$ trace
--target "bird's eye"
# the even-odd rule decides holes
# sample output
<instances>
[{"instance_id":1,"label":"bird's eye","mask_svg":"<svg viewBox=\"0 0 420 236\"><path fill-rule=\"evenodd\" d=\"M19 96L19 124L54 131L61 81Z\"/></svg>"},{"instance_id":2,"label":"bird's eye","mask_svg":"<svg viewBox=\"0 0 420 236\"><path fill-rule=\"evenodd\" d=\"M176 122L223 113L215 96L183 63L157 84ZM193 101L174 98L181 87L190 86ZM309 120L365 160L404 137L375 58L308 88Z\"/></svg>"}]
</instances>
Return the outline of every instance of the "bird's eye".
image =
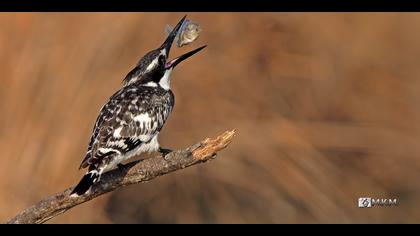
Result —
<instances>
[{"instance_id":1,"label":"bird's eye","mask_svg":"<svg viewBox=\"0 0 420 236\"><path fill-rule=\"evenodd\" d=\"M158 59L160 63L161 64L165 63L165 59L163 55L160 55Z\"/></svg>"}]
</instances>

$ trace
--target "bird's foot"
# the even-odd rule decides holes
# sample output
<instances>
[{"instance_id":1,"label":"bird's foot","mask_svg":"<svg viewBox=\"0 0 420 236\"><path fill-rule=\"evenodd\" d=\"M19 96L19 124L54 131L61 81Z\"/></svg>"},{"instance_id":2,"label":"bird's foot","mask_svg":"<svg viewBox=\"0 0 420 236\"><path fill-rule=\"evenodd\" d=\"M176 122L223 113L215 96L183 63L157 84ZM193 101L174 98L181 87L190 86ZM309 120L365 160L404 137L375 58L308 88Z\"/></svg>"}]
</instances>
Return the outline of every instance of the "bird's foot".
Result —
<instances>
[{"instance_id":1,"label":"bird's foot","mask_svg":"<svg viewBox=\"0 0 420 236\"><path fill-rule=\"evenodd\" d=\"M165 158L167 155L168 154L172 152L174 150L163 148L159 148L159 153L161 153L161 155Z\"/></svg>"}]
</instances>

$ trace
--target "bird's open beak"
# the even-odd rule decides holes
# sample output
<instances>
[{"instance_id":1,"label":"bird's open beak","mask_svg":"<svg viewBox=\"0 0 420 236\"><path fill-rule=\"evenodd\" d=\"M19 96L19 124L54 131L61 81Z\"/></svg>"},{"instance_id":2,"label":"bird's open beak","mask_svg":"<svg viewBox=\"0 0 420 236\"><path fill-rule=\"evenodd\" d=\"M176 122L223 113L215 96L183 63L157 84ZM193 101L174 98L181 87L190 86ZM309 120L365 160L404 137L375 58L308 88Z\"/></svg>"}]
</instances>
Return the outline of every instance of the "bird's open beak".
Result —
<instances>
[{"instance_id":1,"label":"bird's open beak","mask_svg":"<svg viewBox=\"0 0 420 236\"><path fill-rule=\"evenodd\" d=\"M174 28L168 36L167 38L160 48L162 49L166 49L166 58L168 58L170 50L174 40L176 37L186 17L186 15L185 15Z\"/></svg>"},{"instance_id":2,"label":"bird's open beak","mask_svg":"<svg viewBox=\"0 0 420 236\"><path fill-rule=\"evenodd\" d=\"M198 48L182 55L178 57L167 62L166 61L165 68L166 69L168 69L173 68L182 61L188 58L206 47L206 45L203 46Z\"/></svg>"},{"instance_id":3,"label":"bird's open beak","mask_svg":"<svg viewBox=\"0 0 420 236\"><path fill-rule=\"evenodd\" d=\"M168 58L170 50L174 40L175 39L177 34L185 20L186 16L186 14L178 23L171 32L168 36L167 38L160 48L165 49L166 53L166 58ZM206 45L191 51L176 58L165 63L165 69L173 68L182 61L188 58L196 53L206 47Z\"/></svg>"}]
</instances>

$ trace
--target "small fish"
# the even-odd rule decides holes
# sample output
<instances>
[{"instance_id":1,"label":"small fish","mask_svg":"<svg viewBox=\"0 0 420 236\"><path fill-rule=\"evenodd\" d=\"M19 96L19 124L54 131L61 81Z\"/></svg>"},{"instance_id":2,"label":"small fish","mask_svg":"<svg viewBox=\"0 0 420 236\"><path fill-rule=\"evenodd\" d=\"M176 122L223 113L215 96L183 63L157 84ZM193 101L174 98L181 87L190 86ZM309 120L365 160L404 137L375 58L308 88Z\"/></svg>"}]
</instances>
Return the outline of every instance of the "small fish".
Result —
<instances>
[{"instance_id":1,"label":"small fish","mask_svg":"<svg viewBox=\"0 0 420 236\"><path fill-rule=\"evenodd\" d=\"M200 26L196 23L191 21L191 20L186 19L181 26L179 31L175 39L176 43L179 48L183 46L187 45L191 43L197 39L202 30ZM172 31L173 27L167 25L165 29L165 30L168 35Z\"/></svg>"}]
</instances>

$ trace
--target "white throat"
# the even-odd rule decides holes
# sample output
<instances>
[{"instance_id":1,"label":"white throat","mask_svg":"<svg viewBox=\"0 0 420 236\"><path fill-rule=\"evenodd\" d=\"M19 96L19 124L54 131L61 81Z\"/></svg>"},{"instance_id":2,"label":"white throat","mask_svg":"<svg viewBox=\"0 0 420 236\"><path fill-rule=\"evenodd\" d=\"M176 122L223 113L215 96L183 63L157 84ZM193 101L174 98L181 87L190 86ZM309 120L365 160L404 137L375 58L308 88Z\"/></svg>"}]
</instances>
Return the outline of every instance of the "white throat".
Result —
<instances>
[{"instance_id":1,"label":"white throat","mask_svg":"<svg viewBox=\"0 0 420 236\"><path fill-rule=\"evenodd\" d=\"M167 70L166 69L165 73L161 79L159 83L159 84L163 89L168 90L170 89L170 75L172 71L172 68Z\"/></svg>"}]
</instances>

